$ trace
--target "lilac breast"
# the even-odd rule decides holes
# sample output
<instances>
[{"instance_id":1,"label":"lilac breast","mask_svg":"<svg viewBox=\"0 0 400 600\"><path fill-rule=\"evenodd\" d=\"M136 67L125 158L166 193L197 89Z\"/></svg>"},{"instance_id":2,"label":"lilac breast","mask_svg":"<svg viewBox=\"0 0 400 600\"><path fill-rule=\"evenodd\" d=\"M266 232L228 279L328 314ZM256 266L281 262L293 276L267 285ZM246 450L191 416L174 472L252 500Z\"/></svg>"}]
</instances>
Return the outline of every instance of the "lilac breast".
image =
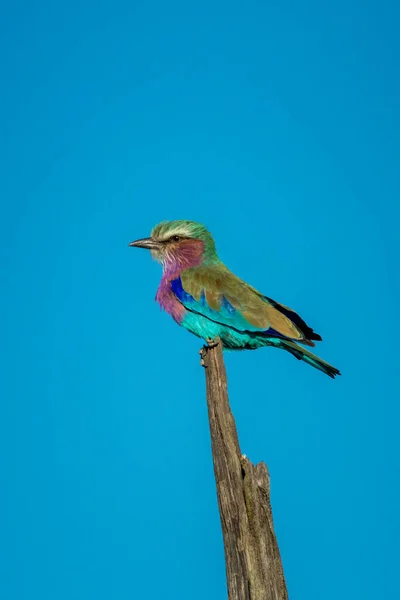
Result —
<instances>
[{"instance_id":1,"label":"lilac breast","mask_svg":"<svg viewBox=\"0 0 400 600\"><path fill-rule=\"evenodd\" d=\"M156 295L156 300L165 311L172 316L177 323L181 324L186 311L183 305L178 301L171 288L171 280L165 272L162 278L161 282Z\"/></svg>"},{"instance_id":2,"label":"lilac breast","mask_svg":"<svg viewBox=\"0 0 400 600\"><path fill-rule=\"evenodd\" d=\"M194 239L182 241L172 255L166 255L166 260L163 265L163 275L156 296L156 300L165 311L173 317L175 321L181 324L187 310L185 308L176 297L171 288L171 282L179 277L184 270L201 264L204 250L204 243L200 240Z\"/></svg>"}]
</instances>

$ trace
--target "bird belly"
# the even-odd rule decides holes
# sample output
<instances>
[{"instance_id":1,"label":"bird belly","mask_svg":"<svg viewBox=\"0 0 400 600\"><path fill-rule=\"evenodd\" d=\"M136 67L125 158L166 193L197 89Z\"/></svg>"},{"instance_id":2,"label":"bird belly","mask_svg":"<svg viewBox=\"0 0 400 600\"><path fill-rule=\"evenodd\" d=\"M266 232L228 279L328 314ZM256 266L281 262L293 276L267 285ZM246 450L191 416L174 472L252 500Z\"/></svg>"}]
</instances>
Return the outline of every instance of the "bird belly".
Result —
<instances>
[{"instance_id":1,"label":"bird belly","mask_svg":"<svg viewBox=\"0 0 400 600\"><path fill-rule=\"evenodd\" d=\"M225 349L232 350L255 349L265 345L269 345L266 339L262 340L250 333L238 331L234 329L215 322L201 315L187 311L181 323L182 326L195 335L204 339L219 337L221 340Z\"/></svg>"}]
</instances>

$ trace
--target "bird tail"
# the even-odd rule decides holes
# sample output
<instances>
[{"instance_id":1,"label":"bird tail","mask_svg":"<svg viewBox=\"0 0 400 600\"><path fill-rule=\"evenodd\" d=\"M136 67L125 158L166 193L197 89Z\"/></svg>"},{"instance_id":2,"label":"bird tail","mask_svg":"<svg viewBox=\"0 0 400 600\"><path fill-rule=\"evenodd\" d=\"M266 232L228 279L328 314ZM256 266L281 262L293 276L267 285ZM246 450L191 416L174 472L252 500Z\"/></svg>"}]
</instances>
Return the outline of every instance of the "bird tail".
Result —
<instances>
[{"instance_id":1,"label":"bird tail","mask_svg":"<svg viewBox=\"0 0 400 600\"><path fill-rule=\"evenodd\" d=\"M332 378L336 376L341 374L339 370L302 347L295 343L290 341L284 340L280 340L279 347L283 348L289 352L299 360L302 360L312 366L318 369L326 374Z\"/></svg>"}]
</instances>

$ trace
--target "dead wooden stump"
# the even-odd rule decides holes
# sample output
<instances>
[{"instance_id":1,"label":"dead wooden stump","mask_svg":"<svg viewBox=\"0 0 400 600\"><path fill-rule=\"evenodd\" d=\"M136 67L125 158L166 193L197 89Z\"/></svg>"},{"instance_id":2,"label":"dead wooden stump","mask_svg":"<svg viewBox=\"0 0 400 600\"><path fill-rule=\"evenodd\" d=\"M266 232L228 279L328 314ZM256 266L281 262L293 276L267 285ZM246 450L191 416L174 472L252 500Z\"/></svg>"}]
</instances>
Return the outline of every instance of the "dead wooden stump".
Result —
<instances>
[{"instance_id":1,"label":"dead wooden stump","mask_svg":"<svg viewBox=\"0 0 400 600\"><path fill-rule=\"evenodd\" d=\"M235 423L229 404L226 373L221 342L217 339L214 347L206 346L201 351L202 361L206 374L206 389L214 468L218 500L224 543L228 592L228 600L287 600L288 596L277 541L274 531L270 499L270 483L268 470L264 462L254 465L241 452Z\"/></svg>"}]
</instances>

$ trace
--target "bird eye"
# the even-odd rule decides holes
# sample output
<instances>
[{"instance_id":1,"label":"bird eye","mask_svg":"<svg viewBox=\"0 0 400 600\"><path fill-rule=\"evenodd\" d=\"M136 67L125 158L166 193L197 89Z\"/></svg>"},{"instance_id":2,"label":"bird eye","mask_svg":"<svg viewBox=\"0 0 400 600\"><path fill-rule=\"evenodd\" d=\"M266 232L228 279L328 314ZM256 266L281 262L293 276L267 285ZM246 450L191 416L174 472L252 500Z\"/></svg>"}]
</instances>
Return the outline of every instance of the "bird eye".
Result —
<instances>
[{"instance_id":1,"label":"bird eye","mask_svg":"<svg viewBox=\"0 0 400 600\"><path fill-rule=\"evenodd\" d=\"M178 242L180 240L180 236L176 235L172 237L172 240L176 242Z\"/></svg>"}]
</instances>

